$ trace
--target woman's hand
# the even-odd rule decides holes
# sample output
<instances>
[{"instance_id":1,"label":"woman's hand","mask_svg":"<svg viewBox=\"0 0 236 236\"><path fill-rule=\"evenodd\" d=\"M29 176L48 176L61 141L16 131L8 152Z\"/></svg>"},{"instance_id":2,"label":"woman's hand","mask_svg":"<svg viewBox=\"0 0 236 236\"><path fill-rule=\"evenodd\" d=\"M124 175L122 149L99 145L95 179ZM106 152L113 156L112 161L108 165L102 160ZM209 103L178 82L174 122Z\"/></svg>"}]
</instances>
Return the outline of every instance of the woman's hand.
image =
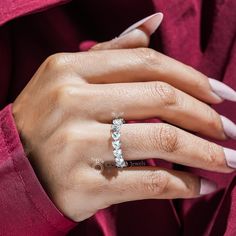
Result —
<instances>
[{"instance_id":1,"label":"woman's hand","mask_svg":"<svg viewBox=\"0 0 236 236\"><path fill-rule=\"evenodd\" d=\"M142 199L150 199L193 198L212 191L216 188L213 183L188 173L155 167L131 167L120 169L105 166L102 171L96 168L97 164L114 161L112 149L110 128L112 120L116 115L121 116L126 120L137 120L158 117L171 124L157 123L146 123L124 124L121 130L121 141L125 160L141 160L153 157L189 166L225 173L232 172L235 162L232 156L235 152L198 137L179 128L225 141L229 121L221 117L209 106L204 103L218 103L222 101L212 90L208 79L204 75L189 67L151 49L145 48L135 49L96 50L80 53L61 53L50 56L40 67L26 87L13 104L13 112L18 129L23 141L30 161L38 177L55 205L67 216L75 221L81 221L91 216L98 210L116 203Z\"/></svg>"}]
</instances>

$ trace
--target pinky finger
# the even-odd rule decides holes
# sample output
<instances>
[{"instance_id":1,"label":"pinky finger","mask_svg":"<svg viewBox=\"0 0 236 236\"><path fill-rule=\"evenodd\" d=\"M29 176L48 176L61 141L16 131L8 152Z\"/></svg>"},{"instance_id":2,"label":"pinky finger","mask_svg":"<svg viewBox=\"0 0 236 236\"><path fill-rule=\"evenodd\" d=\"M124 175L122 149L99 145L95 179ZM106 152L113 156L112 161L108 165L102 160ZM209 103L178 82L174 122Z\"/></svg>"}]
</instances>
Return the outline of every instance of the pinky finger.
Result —
<instances>
[{"instance_id":1,"label":"pinky finger","mask_svg":"<svg viewBox=\"0 0 236 236\"><path fill-rule=\"evenodd\" d=\"M125 168L121 170L113 168L109 170L109 175L111 177L111 170L116 177L109 180L108 187L109 192L105 192L106 196L110 198L110 204L113 204L130 201L148 199L165 199L188 198L194 198L203 195L211 193L217 189L216 184L208 180L194 175L189 173L178 171L148 166L150 167L137 167Z\"/></svg>"}]
</instances>

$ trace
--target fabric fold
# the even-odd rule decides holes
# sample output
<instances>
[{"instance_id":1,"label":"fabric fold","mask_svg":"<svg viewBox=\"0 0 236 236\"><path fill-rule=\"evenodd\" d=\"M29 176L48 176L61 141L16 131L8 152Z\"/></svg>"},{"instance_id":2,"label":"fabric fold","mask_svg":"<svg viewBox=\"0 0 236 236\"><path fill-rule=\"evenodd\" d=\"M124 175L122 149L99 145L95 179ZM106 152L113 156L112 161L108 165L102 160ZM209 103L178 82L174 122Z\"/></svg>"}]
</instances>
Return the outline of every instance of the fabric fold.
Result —
<instances>
[{"instance_id":1,"label":"fabric fold","mask_svg":"<svg viewBox=\"0 0 236 236\"><path fill-rule=\"evenodd\" d=\"M25 231L29 235L64 235L77 224L65 217L55 206L49 198L38 180L26 156L17 131L11 111L12 106L9 105L0 112L0 177L0 207L1 211L0 218L1 225L0 230L0 235L24 235Z\"/></svg>"}]
</instances>

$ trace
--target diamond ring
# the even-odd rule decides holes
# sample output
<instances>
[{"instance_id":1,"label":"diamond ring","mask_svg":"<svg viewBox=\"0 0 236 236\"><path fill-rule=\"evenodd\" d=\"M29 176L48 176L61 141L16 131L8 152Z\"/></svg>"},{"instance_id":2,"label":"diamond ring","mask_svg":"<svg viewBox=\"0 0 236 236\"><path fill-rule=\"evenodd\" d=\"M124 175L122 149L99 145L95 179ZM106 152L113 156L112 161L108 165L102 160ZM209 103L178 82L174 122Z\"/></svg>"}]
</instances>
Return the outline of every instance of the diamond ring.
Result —
<instances>
[{"instance_id":1,"label":"diamond ring","mask_svg":"<svg viewBox=\"0 0 236 236\"><path fill-rule=\"evenodd\" d=\"M115 120L114 118L111 127L112 144L113 148L113 153L115 160L116 167L120 168L127 167L127 162L124 160L122 151L121 147L121 143L120 139L121 135L120 129L121 131L121 126L125 123L124 119L120 118L116 118Z\"/></svg>"}]
</instances>

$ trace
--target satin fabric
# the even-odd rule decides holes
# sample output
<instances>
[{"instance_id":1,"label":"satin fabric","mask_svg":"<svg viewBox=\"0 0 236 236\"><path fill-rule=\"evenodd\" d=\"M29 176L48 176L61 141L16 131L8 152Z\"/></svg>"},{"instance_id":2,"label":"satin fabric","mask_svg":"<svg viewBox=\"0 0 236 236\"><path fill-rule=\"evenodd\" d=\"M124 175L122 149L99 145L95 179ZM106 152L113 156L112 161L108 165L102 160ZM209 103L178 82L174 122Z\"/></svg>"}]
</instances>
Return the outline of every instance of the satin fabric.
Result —
<instances>
[{"instance_id":1,"label":"satin fabric","mask_svg":"<svg viewBox=\"0 0 236 236\"><path fill-rule=\"evenodd\" d=\"M176 165L173 168L192 172L213 180L219 184L219 190L213 194L193 200L151 200L131 202L112 206L107 209L99 211L95 216L77 224L64 217L56 208L45 193L28 161L23 149L12 117L10 104L25 86L41 63L51 54L64 51L75 52L79 50L79 45L86 40L103 41L110 39L118 35L131 24L155 12L163 12L165 17L160 29L152 36L151 47L185 63L190 65L211 77L220 80L236 90L236 31L236 2L232 0L217 0L211 1L185 0L113 0L95 1L89 0L67 1L51 0L45 1L7 0L0 2L0 61L1 65L0 80L0 102L2 110L0 116L0 235L104 235L109 236L122 235L201 235L208 236L223 235L232 236L236 235L236 177L235 172L231 174L219 174ZM218 112L226 116L236 122L236 105L230 101L213 107ZM230 140L225 142L216 142L224 146L236 149L235 141ZM158 160L156 164L161 165Z\"/></svg>"}]
</instances>

